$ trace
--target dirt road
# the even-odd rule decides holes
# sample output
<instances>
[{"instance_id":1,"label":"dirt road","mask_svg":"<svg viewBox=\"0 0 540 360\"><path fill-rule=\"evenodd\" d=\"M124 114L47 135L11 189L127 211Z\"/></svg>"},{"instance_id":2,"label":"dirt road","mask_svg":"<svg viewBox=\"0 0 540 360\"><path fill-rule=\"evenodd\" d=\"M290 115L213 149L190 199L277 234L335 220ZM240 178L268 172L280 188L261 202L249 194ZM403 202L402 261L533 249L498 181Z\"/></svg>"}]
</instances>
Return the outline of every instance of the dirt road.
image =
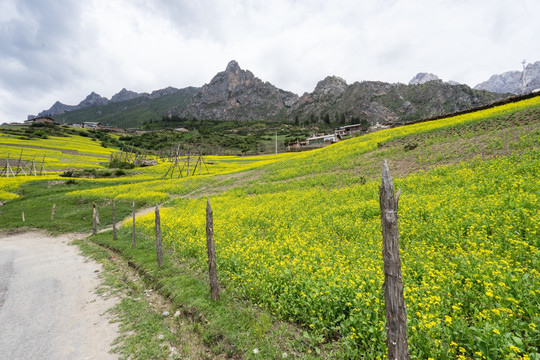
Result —
<instances>
[{"instance_id":1,"label":"dirt road","mask_svg":"<svg viewBox=\"0 0 540 360\"><path fill-rule=\"evenodd\" d=\"M95 262L87 260L80 255L77 247L67 244L73 239L65 236L52 237L40 232L30 232L14 235L0 235L0 359L90 359L118 359L116 355L109 354L110 345L117 335L117 325L110 322L110 318L103 313L112 306L116 300L110 299L106 300L94 293L99 282L96 272L100 270L100 266Z\"/></svg>"}]
</instances>

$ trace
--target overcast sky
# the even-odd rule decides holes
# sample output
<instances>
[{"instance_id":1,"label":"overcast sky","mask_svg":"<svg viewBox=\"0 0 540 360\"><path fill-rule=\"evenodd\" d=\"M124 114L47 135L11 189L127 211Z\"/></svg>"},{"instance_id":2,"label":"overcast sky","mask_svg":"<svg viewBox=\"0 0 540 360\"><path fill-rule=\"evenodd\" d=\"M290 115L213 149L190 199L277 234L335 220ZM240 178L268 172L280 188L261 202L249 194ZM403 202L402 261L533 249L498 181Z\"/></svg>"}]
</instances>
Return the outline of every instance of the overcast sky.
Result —
<instances>
[{"instance_id":1,"label":"overcast sky","mask_svg":"<svg viewBox=\"0 0 540 360\"><path fill-rule=\"evenodd\" d=\"M258 78L299 95L312 91L318 82L330 74L340 76L349 83L365 80L407 83L417 72L431 72L446 81L453 80L473 86L494 74L521 69L521 60L531 63L540 60L540 1L536 0L279 0L266 1L225 0L0 0L0 122L24 121L27 116L49 108L56 101L71 105L76 105L92 91L109 98L123 88L139 92L148 92L169 86L179 88L204 85L231 60L236 60L242 69L250 69Z\"/></svg>"}]
</instances>

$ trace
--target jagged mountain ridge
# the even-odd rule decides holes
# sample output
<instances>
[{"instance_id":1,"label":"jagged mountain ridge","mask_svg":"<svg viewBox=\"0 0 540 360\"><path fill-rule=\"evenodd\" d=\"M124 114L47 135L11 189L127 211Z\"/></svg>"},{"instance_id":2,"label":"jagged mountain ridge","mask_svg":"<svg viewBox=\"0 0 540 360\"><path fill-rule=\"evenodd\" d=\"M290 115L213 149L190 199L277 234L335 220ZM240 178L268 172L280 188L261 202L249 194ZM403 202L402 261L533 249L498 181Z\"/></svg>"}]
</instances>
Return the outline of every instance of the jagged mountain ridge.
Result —
<instances>
[{"instance_id":1,"label":"jagged mountain ridge","mask_svg":"<svg viewBox=\"0 0 540 360\"><path fill-rule=\"evenodd\" d=\"M441 80L438 76L431 73L422 72L420 73L419 73L409 81L408 85L417 85L425 83L429 81L437 80Z\"/></svg>"},{"instance_id":2,"label":"jagged mountain ridge","mask_svg":"<svg viewBox=\"0 0 540 360\"><path fill-rule=\"evenodd\" d=\"M437 80L428 81L415 85L395 84L373 81L356 82L349 85L342 79L335 77L328 77L324 80L319 82L313 92L304 94L291 108L288 116L304 122L327 117L332 119L341 118L349 119L354 118L358 121L366 120L369 124L383 123L406 122L464 110L487 104L506 97L506 95L474 90L463 84L454 85Z\"/></svg>"},{"instance_id":3,"label":"jagged mountain ridge","mask_svg":"<svg viewBox=\"0 0 540 360\"><path fill-rule=\"evenodd\" d=\"M180 111L180 115L194 117L201 119L240 120L263 118L267 120L280 120L285 109L298 100L297 94L279 89L268 82L264 82L255 76L248 70L242 70L235 60L229 62L224 72L219 73L195 95L184 109Z\"/></svg>"},{"instance_id":4,"label":"jagged mountain ridge","mask_svg":"<svg viewBox=\"0 0 540 360\"><path fill-rule=\"evenodd\" d=\"M68 124L90 121L95 121L100 122L104 125L126 128L137 127L143 124L144 121L153 120L159 120L165 115L177 112L180 108L184 107L200 88L189 87L181 89L167 88L155 91L150 94L135 97L128 100L118 101L110 101L106 104L86 107L71 111L65 112L61 114L53 115L54 119L58 122Z\"/></svg>"},{"instance_id":5,"label":"jagged mountain ridge","mask_svg":"<svg viewBox=\"0 0 540 360\"><path fill-rule=\"evenodd\" d=\"M365 120L372 124L377 123L406 122L468 109L502 99L510 95L472 89L466 85L442 81L435 74L419 73L411 80L410 85L372 81L356 82L350 85L337 76L330 76L318 82L313 92L304 94L300 97L292 92L282 90L267 82L263 82L248 70L243 70L234 59L229 63L224 71L220 72L201 88L176 89L171 87L148 93L139 94L124 88L109 100L93 92L77 106L64 105L58 102L39 115L61 115L62 122L99 121L112 125L126 127L136 126L146 120L157 119L165 115L176 115L204 120L257 120L310 121L332 118Z\"/></svg>"},{"instance_id":6,"label":"jagged mountain ridge","mask_svg":"<svg viewBox=\"0 0 540 360\"><path fill-rule=\"evenodd\" d=\"M345 80L335 76L330 76L319 82L312 93L306 93L300 97L290 92L285 92L268 83L264 83L249 71L241 69L236 61L231 61L223 72L219 73L195 95L187 106L178 113L182 116L203 119L234 120L262 120L315 121L325 118L349 120L353 118L364 119L371 124L417 120L424 117L431 117L468 109L502 99L506 96L472 89L466 85L444 83L434 74L420 73L412 80L416 85L393 84L372 81L358 82L348 85Z\"/></svg>"},{"instance_id":7,"label":"jagged mountain ridge","mask_svg":"<svg viewBox=\"0 0 540 360\"><path fill-rule=\"evenodd\" d=\"M532 64L528 64L523 71L510 71L495 75L492 75L488 80L476 85L473 89L485 90L498 93L526 94L535 90L540 89L540 60Z\"/></svg>"},{"instance_id":8,"label":"jagged mountain ridge","mask_svg":"<svg viewBox=\"0 0 540 360\"><path fill-rule=\"evenodd\" d=\"M103 106L112 103L116 103L128 101L139 98L144 98L149 100L153 100L165 95L169 95L181 90L192 89L192 87L182 89L178 89L171 87L167 87L167 88L156 90L151 93L138 93L124 88L114 95L112 96L110 100L94 92L92 92L83 100L77 105L67 105L58 101L50 108L39 113L37 116L33 115L28 115L28 119L30 119L41 116L55 116L64 114L70 112L96 106Z\"/></svg>"}]
</instances>

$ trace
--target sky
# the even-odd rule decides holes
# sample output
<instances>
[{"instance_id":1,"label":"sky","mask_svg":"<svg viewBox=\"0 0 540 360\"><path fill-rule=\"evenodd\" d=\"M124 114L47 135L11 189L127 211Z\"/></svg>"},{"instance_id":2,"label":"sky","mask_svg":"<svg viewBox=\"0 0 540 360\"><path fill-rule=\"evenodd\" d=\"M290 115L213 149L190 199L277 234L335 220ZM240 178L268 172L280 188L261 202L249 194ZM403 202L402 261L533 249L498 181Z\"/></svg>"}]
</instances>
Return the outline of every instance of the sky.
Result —
<instances>
[{"instance_id":1,"label":"sky","mask_svg":"<svg viewBox=\"0 0 540 360\"><path fill-rule=\"evenodd\" d=\"M408 83L418 72L431 72L446 81L453 80L472 87L495 74L522 69L522 60L532 63L540 60L540 20L540 0L275 0L269 1L227 0L1 0L0 5L0 122L23 122L28 116L49 108L57 101L75 106L93 91L109 99L123 88L138 92L149 92L170 86L180 88L205 85L233 59L262 80L299 95L313 91L317 82L332 74L338 76L350 83L367 80Z\"/></svg>"}]
</instances>

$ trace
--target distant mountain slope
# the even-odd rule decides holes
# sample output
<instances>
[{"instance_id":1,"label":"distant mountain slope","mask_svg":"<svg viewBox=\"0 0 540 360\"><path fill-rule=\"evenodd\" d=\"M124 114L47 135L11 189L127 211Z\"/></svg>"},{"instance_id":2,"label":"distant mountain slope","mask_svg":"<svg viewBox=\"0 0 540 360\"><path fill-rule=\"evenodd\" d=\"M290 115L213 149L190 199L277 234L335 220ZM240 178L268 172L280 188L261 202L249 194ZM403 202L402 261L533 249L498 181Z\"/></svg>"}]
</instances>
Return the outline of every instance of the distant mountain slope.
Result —
<instances>
[{"instance_id":1,"label":"distant mountain slope","mask_svg":"<svg viewBox=\"0 0 540 360\"><path fill-rule=\"evenodd\" d=\"M70 124L75 122L94 121L98 121L105 125L127 128L140 126L144 121L152 119L157 120L168 113L176 111L186 105L199 88L189 87L188 88L180 89L169 88L156 91L151 94L147 94L133 98L129 100L115 102L111 101L104 105L93 106L53 116L58 122Z\"/></svg>"},{"instance_id":2,"label":"distant mountain slope","mask_svg":"<svg viewBox=\"0 0 540 360\"><path fill-rule=\"evenodd\" d=\"M52 116L62 114L68 112L86 108L89 107L102 105L106 105L109 101L108 99L99 95L92 91L88 96L77 105L67 105L62 103L58 101L49 109L38 113L37 117L44 116ZM28 120L37 116L29 115Z\"/></svg>"},{"instance_id":3,"label":"distant mountain slope","mask_svg":"<svg viewBox=\"0 0 540 360\"><path fill-rule=\"evenodd\" d=\"M304 121L329 117L333 119L338 118L350 119L355 117L357 121L367 120L370 124L380 123L405 122L460 111L487 104L509 96L509 94L497 94L484 91L474 90L466 85L454 85L437 80L429 81L416 85L394 84L372 81L356 82L348 86L342 78L329 77L318 83L313 93L304 94L290 109L289 118Z\"/></svg>"},{"instance_id":4,"label":"distant mountain slope","mask_svg":"<svg viewBox=\"0 0 540 360\"><path fill-rule=\"evenodd\" d=\"M305 122L321 121L339 123L366 121L371 124L380 123L407 122L465 110L488 104L509 97L511 93L499 93L502 88L515 93L516 87L496 87L497 92L475 89L453 82L444 82L435 75L428 73L419 73L407 85L399 83L394 84L374 81L355 82L349 85L345 80L335 76L330 76L318 82L313 92L299 96L291 92L280 89L258 78L251 71L241 69L238 63L232 60L223 71L217 74L201 88L177 89L170 87L149 93L138 93L123 89L109 100L93 92L78 105L72 106L57 102L49 109L39 115L52 115L57 121L67 123L90 121L98 121L108 125L122 127L135 127L148 120L156 120L166 115L172 115L203 120L251 120ZM540 64L538 62L526 67L525 78L529 88L540 87ZM515 83L515 73L506 77L502 76L498 79L504 83Z\"/></svg>"},{"instance_id":5,"label":"distant mountain slope","mask_svg":"<svg viewBox=\"0 0 540 360\"><path fill-rule=\"evenodd\" d=\"M510 71L500 74L491 76L488 80L479 84L474 87L475 89L491 91L492 92L502 93L525 94L537 89L540 89L540 60L532 64L528 64L523 71Z\"/></svg>"}]
</instances>

